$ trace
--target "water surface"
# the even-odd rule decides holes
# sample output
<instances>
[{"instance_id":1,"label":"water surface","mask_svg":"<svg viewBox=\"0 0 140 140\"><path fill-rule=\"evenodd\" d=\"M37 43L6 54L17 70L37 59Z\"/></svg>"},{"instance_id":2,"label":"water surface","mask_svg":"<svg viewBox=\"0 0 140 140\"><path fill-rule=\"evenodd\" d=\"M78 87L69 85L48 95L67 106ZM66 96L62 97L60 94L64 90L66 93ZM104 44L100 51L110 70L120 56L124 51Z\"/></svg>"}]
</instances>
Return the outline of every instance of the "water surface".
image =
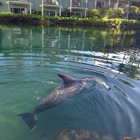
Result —
<instances>
[{"instance_id":1,"label":"water surface","mask_svg":"<svg viewBox=\"0 0 140 140\"><path fill-rule=\"evenodd\" d=\"M79 129L99 131L103 131L117 135L126 136L140 137L140 106L139 108L140 95L140 32L131 30L102 29L92 28L89 29L60 27L35 27L13 26L4 26L0 26L0 107L0 139L5 140L42 140L44 139L53 140L60 131L66 129ZM18 115L18 114L26 112L33 112L36 105L47 95L54 89L62 85L63 81L56 75L59 73L64 73L78 79L89 77L96 77L103 81L108 85L109 89L102 85L98 85L98 88L91 88L88 90L81 93L77 96L67 100L61 104L51 109L45 111L38 116L38 121L36 129L31 132L27 126Z\"/></svg>"}]
</instances>

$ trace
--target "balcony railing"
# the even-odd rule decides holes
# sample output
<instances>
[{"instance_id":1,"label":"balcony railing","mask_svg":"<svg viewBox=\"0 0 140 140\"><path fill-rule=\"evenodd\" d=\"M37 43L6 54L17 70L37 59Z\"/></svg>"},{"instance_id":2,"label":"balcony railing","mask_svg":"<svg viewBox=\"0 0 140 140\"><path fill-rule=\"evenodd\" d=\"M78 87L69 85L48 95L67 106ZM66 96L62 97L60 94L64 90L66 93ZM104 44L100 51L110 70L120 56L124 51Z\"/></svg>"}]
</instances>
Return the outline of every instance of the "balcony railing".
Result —
<instances>
[{"instance_id":1,"label":"balcony railing","mask_svg":"<svg viewBox=\"0 0 140 140\"><path fill-rule=\"evenodd\" d=\"M60 0L44 0L43 3L43 4L54 5L61 5Z\"/></svg>"},{"instance_id":2,"label":"balcony railing","mask_svg":"<svg viewBox=\"0 0 140 140\"><path fill-rule=\"evenodd\" d=\"M26 2L30 3L32 1L30 0L10 0L10 2Z\"/></svg>"},{"instance_id":3,"label":"balcony railing","mask_svg":"<svg viewBox=\"0 0 140 140\"><path fill-rule=\"evenodd\" d=\"M84 2L72 2L72 7L84 8L88 8L87 7L88 4Z\"/></svg>"},{"instance_id":4,"label":"balcony railing","mask_svg":"<svg viewBox=\"0 0 140 140\"><path fill-rule=\"evenodd\" d=\"M118 6L119 8L123 8L124 11L128 11L129 9L129 3L127 2L120 2Z\"/></svg>"}]
</instances>

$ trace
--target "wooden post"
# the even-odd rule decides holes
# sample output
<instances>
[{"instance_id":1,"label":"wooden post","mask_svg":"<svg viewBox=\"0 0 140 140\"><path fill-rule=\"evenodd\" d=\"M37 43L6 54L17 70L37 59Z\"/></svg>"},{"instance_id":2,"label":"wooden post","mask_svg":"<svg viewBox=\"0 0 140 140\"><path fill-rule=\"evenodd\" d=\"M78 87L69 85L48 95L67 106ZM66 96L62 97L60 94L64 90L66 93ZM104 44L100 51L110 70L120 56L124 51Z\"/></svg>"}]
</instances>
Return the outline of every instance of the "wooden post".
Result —
<instances>
[{"instance_id":1,"label":"wooden post","mask_svg":"<svg viewBox=\"0 0 140 140\"><path fill-rule=\"evenodd\" d=\"M85 18L86 18L87 6L87 4L88 0L86 0L86 7L85 14Z\"/></svg>"},{"instance_id":2,"label":"wooden post","mask_svg":"<svg viewBox=\"0 0 140 140\"><path fill-rule=\"evenodd\" d=\"M96 8L97 2L97 0L95 0L94 4L94 8Z\"/></svg>"},{"instance_id":3,"label":"wooden post","mask_svg":"<svg viewBox=\"0 0 140 140\"><path fill-rule=\"evenodd\" d=\"M108 8L110 8L111 2L111 0L109 0L108 4Z\"/></svg>"},{"instance_id":4,"label":"wooden post","mask_svg":"<svg viewBox=\"0 0 140 140\"><path fill-rule=\"evenodd\" d=\"M72 5L72 0L70 0L70 15L71 17Z\"/></svg>"},{"instance_id":5,"label":"wooden post","mask_svg":"<svg viewBox=\"0 0 140 140\"><path fill-rule=\"evenodd\" d=\"M8 0L8 12L10 12L10 0Z\"/></svg>"},{"instance_id":6,"label":"wooden post","mask_svg":"<svg viewBox=\"0 0 140 140\"><path fill-rule=\"evenodd\" d=\"M60 18L61 16L61 0L60 0L59 7L60 5L59 13Z\"/></svg>"},{"instance_id":7,"label":"wooden post","mask_svg":"<svg viewBox=\"0 0 140 140\"><path fill-rule=\"evenodd\" d=\"M31 13L31 3L32 5L31 0L30 1L30 8L29 6L30 10L30 15Z\"/></svg>"},{"instance_id":8,"label":"wooden post","mask_svg":"<svg viewBox=\"0 0 140 140\"><path fill-rule=\"evenodd\" d=\"M119 2L119 0L117 0L116 7L117 8L118 8Z\"/></svg>"}]
</instances>

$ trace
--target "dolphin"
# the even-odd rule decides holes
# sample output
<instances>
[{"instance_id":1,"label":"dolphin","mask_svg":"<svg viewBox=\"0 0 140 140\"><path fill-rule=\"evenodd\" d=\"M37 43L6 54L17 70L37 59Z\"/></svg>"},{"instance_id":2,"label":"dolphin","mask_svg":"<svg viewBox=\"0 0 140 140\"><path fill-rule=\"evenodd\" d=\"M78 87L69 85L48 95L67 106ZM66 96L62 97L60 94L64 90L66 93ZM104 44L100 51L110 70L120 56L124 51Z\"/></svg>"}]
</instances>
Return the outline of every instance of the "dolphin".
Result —
<instances>
[{"instance_id":1,"label":"dolphin","mask_svg":"<svg viewBox=\"0 0 140 140\"><path fill-rule=\"evenodd\" d=\"M35 129L37 121L37 115L38 115L45 110L49 109L50 108L54 107L59 104L61 103L68 98L72 98L75 95L85 90L91 88L89 87L95 86L98 81L97 78L91 78L79 79L77 80L67 75L63 74L58 74L59 77L62 78L63 82L64 82L63 85L54 90L41 101L35 108L34 112L32 113L24 113L17 115L22 117L23 121L25 121L27 125L28 125L31 130Z\"/></svg>"}]
</instances>

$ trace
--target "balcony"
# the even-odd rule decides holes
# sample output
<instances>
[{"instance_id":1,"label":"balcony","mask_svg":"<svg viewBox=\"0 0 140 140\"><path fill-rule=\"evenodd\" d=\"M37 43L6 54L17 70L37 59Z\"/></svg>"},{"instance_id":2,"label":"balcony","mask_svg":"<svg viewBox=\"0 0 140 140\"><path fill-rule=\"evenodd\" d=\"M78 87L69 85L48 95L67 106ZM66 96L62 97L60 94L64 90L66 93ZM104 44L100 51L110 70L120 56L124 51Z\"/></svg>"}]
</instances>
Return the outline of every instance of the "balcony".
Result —
<instances>
[{"instance_id":1,"label":"balcony","mask_svg":"<svg viewBox=\"0 0 140 140\"><path fill-rule=\"evenodd\" d=\"M119 8L123 8L124 11L128 11L129 9L129 2L119 2L118 6Z\"/></svg>"},{"instance_id":2,"label":"balcony","mask_svg":"<svg viewBox=\"0 0 140 140\"><path fill-rule=\"evenodd\" d=\"M56 8L60 8L61 6L61 0L44 0L43 3L44 8L45 7Z\"/></svg>"},{"instance_id":3,"label":"balcony","mask_svg":"<svg viewBox=\"0 0 140 140\"><path fill-rule=\"evenodd\" d=\"M31 4L31 0L9 0L10 4L23 5L30 5Z\"/></svg>"},{"instance_id":4,"label":"balcony","mask_svg":"<svg viewBox=\"0 0 140 140\"><path fill-rule=\"evenodd\" d=\"M82 0L72 0L71 8L77 10L86 10L87 8L88 3L86 1Z\"/></svg>"}]
</instances>

